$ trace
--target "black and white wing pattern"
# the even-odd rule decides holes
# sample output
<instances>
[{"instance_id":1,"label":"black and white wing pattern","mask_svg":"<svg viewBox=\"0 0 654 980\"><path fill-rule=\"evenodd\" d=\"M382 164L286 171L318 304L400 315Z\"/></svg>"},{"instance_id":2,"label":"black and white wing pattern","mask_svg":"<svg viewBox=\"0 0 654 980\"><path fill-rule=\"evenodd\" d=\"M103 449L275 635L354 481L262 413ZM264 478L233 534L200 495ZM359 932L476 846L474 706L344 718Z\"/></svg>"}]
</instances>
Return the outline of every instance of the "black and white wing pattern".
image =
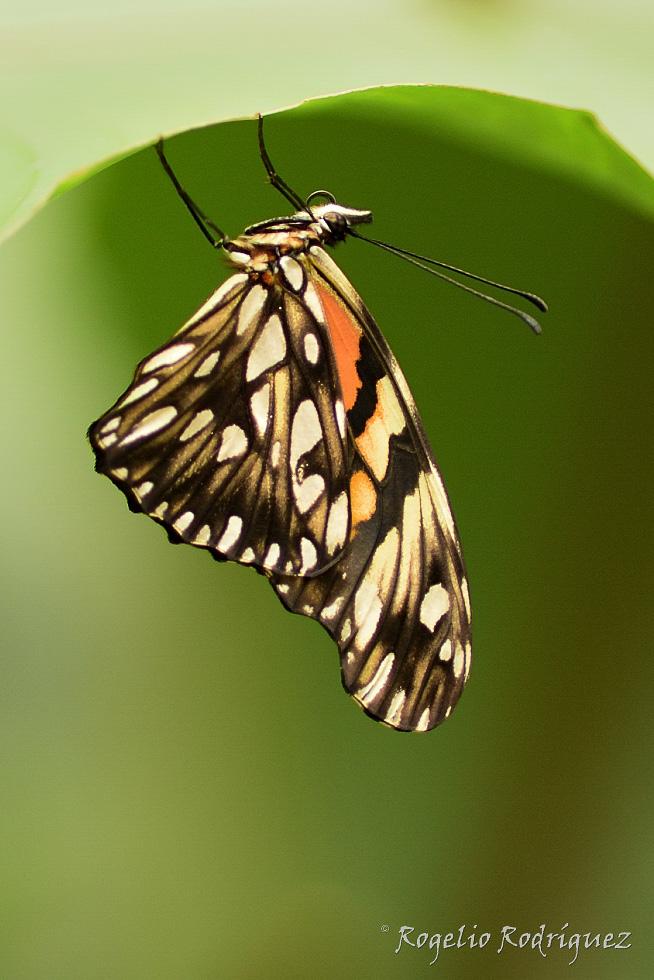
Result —
<instances>
[{"instance_id":1,"label":"black and white wing pattern","mask_svg":"<svg viewBox=\"0 0 654 980\"><path fill-rule=\"evenodd\" d=\"M288 610L318 619L339 645L343 686L371 716L399 730L429 731L447 717L461 693L470 667L470 604L459 542L449 503L433 459L408 386L383 336L348 280L322 249L313 247L308 287L312 308L321 310L321 321L332 340L338 371L337 391L345 403L350 439L355 451L349 486L351 521L347 545L338 562L320 574L309 577L270 576L275 589Z\"/></svg>"},{"instance_id":2,"label":"black and white wing pattern","mask_svg":"<svg viewBox=\"0 0 654 980\"><path fill-rule=\"evenodd\" d=\"M267 576L287 609L320 621L339 645L343 685L368 714L399 730L427 731L445 719L460 696L470 667L470 604L458 537L451 510L408 386L383 336L348 280L321 247L320 207L311 218L307 213L254 226L226 246L232 261L248 267L229 278L170 341L140 363L128 391L89 430L97 467L124 492L132 509L147 514L166 528L172 539L205 548L216 557L253 565ZM355 221L370 213L342 209Z\"/></svg>"},{"instance_id":3,"label":"black and white wing pattern","mask_svg":"<svg viewBox=\"0 0 654 980\"><path fill-rule=\"evenodd\" d=\"M350 530L348 490L350 463L342 402L334 398L333 366L323 338L296 292L275 281L256 281L239 272L225 282L171 340L139 364L133 382L116 404L89 428L89 436L96 455L96 469L105 474L126 494L131 509L144 512L163 525L174 539L212 550L215 556L290 575L307 575L336 561Z\"/></svg>"}]
</instances>

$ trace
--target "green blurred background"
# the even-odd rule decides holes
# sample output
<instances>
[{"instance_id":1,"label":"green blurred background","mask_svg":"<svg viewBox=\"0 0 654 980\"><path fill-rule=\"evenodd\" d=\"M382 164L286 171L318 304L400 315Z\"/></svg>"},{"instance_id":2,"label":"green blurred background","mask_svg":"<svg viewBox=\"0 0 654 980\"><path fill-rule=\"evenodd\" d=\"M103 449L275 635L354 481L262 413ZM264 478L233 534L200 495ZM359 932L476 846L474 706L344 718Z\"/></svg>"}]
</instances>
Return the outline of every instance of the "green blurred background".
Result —
<instances>
[{"instance_id":1,"label":"green blurred background","mask_svg":"<svg viewBox=\"0 0 654 980\"><path fill-rule=\"evenodd\" d=\"M507 978L643 978L651 976L651 791L652 569L651 524L652 224L627 204L541 168L411 121L391 98L383 111L354 95L273 117L266 132L277 167L302 194L325 185L346 203L374 210L376 236L543 294L552 306L539 339L517 321L359 242L340 248L336 257L376 317L407 374L454 504L467 560L474 615L473 671L463 700L448 723L427 736L401 736L368 720L341 690L336 649L317 623L285 613L265 581L248 569L215 563L195 550L170 546L160 528L129 513L121 493L95 473L84 429L125 389L137 361L171 334L226 274L167 184L151 149L125 160L53 202L4 246L0 264L5 412L3 493L5 645L0 723L4 800L0 817L3 863L0 976L13 980L112 978ZM169 156L192 195L231 233L285 208L262 176L252 119L188 134L169 142ZM552 931L632 932L633 949L582 952L572 968L569 952L496 951L503 924L534 932L542 922ZM494 933L486 950L445 950L434 967L428 949L394 951L402 924L432 933L474 926Z\"/></svg>"}]
</instances>

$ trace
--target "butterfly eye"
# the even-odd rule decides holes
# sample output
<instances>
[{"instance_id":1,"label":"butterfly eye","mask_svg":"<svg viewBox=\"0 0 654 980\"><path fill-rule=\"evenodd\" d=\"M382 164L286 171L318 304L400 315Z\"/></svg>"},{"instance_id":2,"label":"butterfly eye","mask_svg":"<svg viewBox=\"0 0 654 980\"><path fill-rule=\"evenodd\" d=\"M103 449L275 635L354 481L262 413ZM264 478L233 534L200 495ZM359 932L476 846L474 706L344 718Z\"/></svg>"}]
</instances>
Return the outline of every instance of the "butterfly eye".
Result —
<instances>
[{"instance_id":1,"label":"butterfly eye","mask_svg":"<svg viewBox=\"0 0 654 980\"><path fill-rule=\"evenodd\" d=\"M323 219L331 232L336 238L340 239L344 238L348 227L348 222L344 215L335 211L330 211L323 214Z\"/></svg>"},{"instance_id":2,"label":"butterfly eye","mask_svg":"<svg viewBox=\"0 0 654 980\"><path fill-rule=\"evenodd\" d=\"M328 212L323 216L330 226L334 226L340 228L346 227L347 223L346 219L341 213L333 211L335 212Z\"/></svg>"}]
</instances>

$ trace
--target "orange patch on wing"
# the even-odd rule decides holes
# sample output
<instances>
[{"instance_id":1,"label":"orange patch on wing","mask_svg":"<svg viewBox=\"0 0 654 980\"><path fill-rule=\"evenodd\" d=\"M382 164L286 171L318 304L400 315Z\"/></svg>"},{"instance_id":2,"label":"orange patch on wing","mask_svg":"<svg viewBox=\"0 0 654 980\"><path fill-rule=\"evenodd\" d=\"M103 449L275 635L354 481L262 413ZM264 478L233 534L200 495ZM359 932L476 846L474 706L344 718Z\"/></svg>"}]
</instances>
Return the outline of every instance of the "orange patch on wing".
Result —
<instances>
[{"instance_id":1,"label":"orange patch on wing","mask_svg":"<svg viewBox=\"0 0 654 980\"><path fill-rule=\"evenodd\" d=\"M351 525L351 534L355 531L357 525L363 521L367 520L374 514L377 504L377 495L374 485L365 471L359 469L351 476L350 485Z\"/></svg>"},{"instance_id":2,"label":"orange patch on wing","mask_svg":"<svg viewBox=\"0 0 654 980\"><path fill-rule=\"evenodd\" d=\"M405 426L405 419L390 379L386 375L378 380L376 387L376 409L367 422L364 430L356 440L357 448L377 479L382 481L388 468L390 447L389 442L391 436L401 433Z\"/></svg>"},{"instance_id":3,"label":"orange patch on wing","mask_svg":"<svg viewBox=\"0 0 654 980\"><path fill-rule=\"evenodd\" d=\"M349 311L341 304L327 288L315 283L315 287L325 314L325 318L334 351L342 394L346 411L350 410L355 404L357 393L362 384L356 368L360 353L361 330Z\"/></svg>"}]
</instances>

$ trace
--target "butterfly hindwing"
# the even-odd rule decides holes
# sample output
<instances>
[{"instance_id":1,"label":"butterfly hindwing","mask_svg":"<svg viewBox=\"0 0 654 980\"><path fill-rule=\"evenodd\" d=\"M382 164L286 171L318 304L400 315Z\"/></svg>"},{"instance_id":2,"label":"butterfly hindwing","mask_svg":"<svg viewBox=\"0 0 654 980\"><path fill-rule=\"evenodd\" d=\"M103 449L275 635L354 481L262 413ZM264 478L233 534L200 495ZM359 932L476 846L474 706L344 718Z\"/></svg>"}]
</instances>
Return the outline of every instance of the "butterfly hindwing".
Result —
<instances>
[{"instance_id":1,"label":"butterfly hindwing","mask_svg":"<svg viewBox=\"0 0 654 980\"><path fill-rule=\"evenodd\" d=\"M394 727L405 730L430 730L447 716L461 693L470 665L470 618L469 601L457 534L448 501L406 382L385 340L352 286L323 250L313 248L311 286L320 299L324 322L332 339L355 457L350 478L351 528L347 546L337 564L312 579L272 575L273 586L288 609L317 619L338 642L343 684L368 713Z\"/></svg>"},{"instance_id":2,"label":"butterfly hindwing","mask_svg":"<svg viewBox=\"0 0 654 980\"><path fill-rule=\"evenodd\" d=\"M90 436L100 471L106 473L126 494L132 508L143 511L163 524L175 538L210 549L218 556L292 575L315 573L337 559L349 532L348 453L342 405L334 402L333 366L315 317L295 293L278 282L254 283L239 273L226 282L172 340L139 364L133 383L112 409L90 427Z\"/></svg>"}]
</instances>

